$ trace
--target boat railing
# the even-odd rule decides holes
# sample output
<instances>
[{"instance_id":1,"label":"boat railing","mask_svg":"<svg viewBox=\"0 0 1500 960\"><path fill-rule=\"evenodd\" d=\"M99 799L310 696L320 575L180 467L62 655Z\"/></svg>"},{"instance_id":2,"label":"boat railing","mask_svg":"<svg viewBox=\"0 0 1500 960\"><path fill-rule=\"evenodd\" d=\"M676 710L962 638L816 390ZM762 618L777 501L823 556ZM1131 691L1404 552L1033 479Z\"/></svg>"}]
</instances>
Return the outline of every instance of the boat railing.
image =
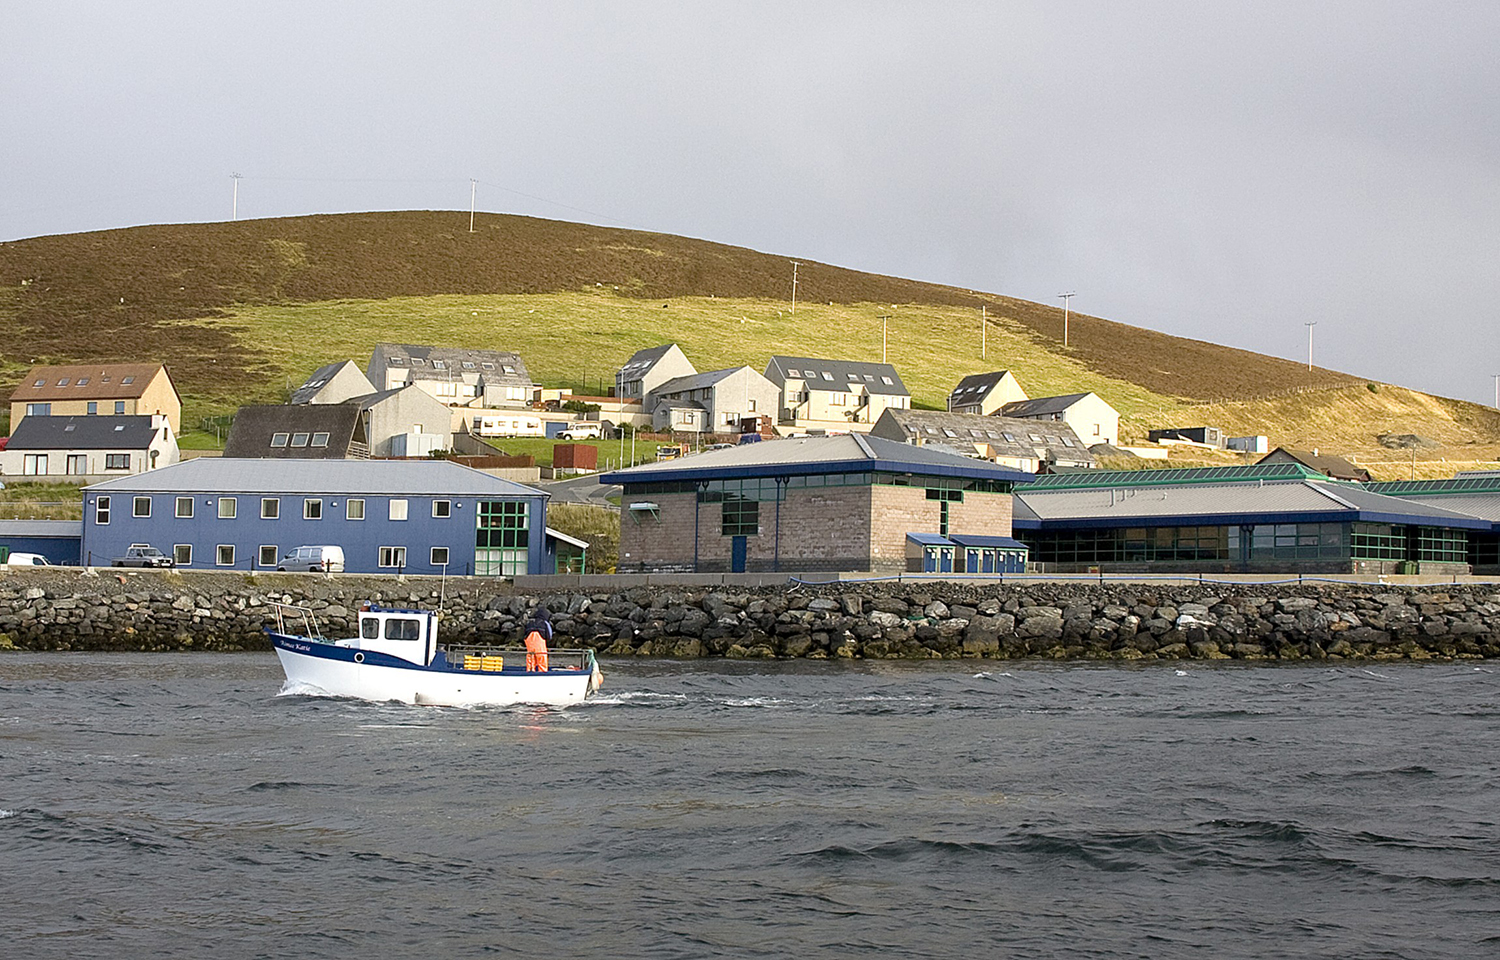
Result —
<instances>
[{"instance_id":1,"label":"boat railing","mask_svg":"<svg viewBox=\"0 0 1500 960\"><path fill-rule=\"evenodd\" d=\"M508 643L504 644L481 644L443 645L449 665L463 666L467 658L503 658L505 668L525 666L527 652L523 645ZM591 670L595 663L592 649L562 649L550 648L547 652L549 670Z\"/></svg>"},{"instance_id":2,"label":"boat railing","mask_svg":"<svg viewBox=\"0 0 1500 960\"><path fill-rule=\"evenodd\" d=\"M315 615L311 609L303 606L276 602L270 602L276 622L276 629L278 633L291 636L301 636L321 640L323 639L319 625Z\"/></svg>"}]
</instances>

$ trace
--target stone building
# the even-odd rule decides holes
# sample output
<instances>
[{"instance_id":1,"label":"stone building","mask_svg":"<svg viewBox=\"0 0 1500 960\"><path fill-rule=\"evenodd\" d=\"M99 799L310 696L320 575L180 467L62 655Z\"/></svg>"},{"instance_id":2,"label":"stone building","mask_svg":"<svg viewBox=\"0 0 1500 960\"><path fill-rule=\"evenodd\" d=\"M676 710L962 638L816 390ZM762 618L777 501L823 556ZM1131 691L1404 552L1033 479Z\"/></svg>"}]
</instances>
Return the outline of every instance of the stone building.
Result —
<instances>
[{"instance_id":1,"label":"stone building","mask_svg":"<svg viewBox=\"0 0 1500 960\"><path fill-rule=\"evenodd\" d=\"M610 473L599 480L623 486L619 570L623 572L870 571L995 572L1024 564L1025 547L1011 539L1012 487L1032 477L1012 468L892 441L854 434L777 440L720 450Z\"/></svg>"}]
</instances>

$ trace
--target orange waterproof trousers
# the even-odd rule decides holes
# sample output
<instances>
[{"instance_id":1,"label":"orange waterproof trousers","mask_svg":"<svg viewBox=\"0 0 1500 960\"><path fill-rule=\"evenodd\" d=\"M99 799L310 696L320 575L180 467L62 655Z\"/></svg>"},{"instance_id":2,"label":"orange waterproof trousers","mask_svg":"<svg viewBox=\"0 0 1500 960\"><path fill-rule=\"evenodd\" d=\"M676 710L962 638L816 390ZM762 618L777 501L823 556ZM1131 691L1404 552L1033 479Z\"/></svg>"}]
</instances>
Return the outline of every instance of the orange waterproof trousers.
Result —
<instances>
[{"instance_id":1,"label":"orange waterproof trousers","mask_svg":"<svg viewBox=\"0 0 1500 960\"><path fill-rule=\"evenodd\" d=\"M526 667L527 671L545 671L549 669L546 643L543 637L537 631L532 631L526 636L524 641L527 652Z\"/></svg>"}]
</instances>

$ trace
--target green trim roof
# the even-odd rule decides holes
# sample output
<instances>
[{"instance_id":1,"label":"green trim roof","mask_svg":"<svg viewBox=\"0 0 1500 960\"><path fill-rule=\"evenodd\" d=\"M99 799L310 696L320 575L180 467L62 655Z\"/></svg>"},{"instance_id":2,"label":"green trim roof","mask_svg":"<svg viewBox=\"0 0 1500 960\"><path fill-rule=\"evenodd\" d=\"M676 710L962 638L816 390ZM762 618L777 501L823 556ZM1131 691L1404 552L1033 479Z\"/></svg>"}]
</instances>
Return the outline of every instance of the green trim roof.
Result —
<instances>
[{"instance_id":1,"label":"green trim roof","mask_svg":"<svg viewBox=\"0 0 1500 960\"><path fill-rule=\"evenodd\" d=\"M1124 471L1116 470L1091 470L1074 473L1039 476L1028 487L1028 492L1107 488L1178 486L1196 484L1217 484L1271 480L1328 480L1326 476L1297 463L1272 463L1201 468L1179 468Z\"/></svg>"},{"instance_id":2,"label":"green trim roof","mask_svg":"<svg viewBox=\"0 0 1500 960\"><path fill-rule=\"evenodd\" d=\"M1469 493L1500 492L1500 474L1495 475L1444 479L1391 481L1368 483L1363 486L1377 493L1395 496Z\"/></svg>"}]
</instances>

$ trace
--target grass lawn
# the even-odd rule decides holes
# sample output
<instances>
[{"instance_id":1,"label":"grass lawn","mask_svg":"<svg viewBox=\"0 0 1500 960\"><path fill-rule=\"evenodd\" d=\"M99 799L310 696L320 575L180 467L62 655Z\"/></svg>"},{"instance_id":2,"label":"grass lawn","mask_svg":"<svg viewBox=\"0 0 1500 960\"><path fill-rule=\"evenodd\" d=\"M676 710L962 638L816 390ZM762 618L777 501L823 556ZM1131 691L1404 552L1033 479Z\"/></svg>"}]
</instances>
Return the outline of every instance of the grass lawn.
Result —
<instances>
[{"instance_id":1,"label":"grass lawn","mask_svg":"<svg viewBox=\"0 0 1500 960\"><path fill-rule=\"evenodd\" d=\"M81 487L75 484L52 482L26 482L12 479L7 481L4 489L0 491L0 519L44 519L77 520L82 518L82 506Z\"/></svg>"}]
</instances>

